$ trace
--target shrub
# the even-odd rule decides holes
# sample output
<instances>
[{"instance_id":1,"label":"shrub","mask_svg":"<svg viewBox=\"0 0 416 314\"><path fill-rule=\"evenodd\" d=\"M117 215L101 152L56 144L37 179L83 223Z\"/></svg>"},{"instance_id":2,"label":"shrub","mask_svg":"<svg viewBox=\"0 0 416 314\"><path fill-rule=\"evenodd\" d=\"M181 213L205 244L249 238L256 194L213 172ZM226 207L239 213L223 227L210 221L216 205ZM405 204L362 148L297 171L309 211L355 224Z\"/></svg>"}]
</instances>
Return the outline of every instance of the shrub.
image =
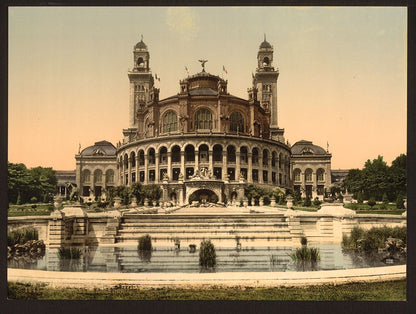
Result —
<instances>
[{"instance_id":1,"label":"shrub","mask_svg":"<svg viewBox=\"0 0 416 314\"><path fill-rule=\"evenodd\" d=\"M402 194L399 194L397 197L396 201L396 205L397 209L404 209L404 199Z\"/></svg>"},{"instance_id":2,"label":"shrub","mask_svg":"<svg viewBox=\"0 0 416 314\"><path fill-rule=\"evenodd\" d=\"M146 235L142 236L139 238L138 249L140 251L151 251L152 247L152 243L151 238L147 233Z\"/></svg>"},{"instance_id":3,"label":"shrub","mask_svg":"<svg viewBox=\"0 0 416 314\"><path fill-rule=\"evenodd\" d=\"M32 197L30 200L31 203L37 203L37 201L38 201L36 197Z\"/></svg>"},{"instance_id":4,"label":"shrub","mask_svg":"<svg viewBox=\"0 0 416 314\"><path fill-rule=\"evenodd\" d=\"M374 197L370 197L370 199L369 199L367 204L372 208L376 203L376 202Z\"/></svg>"},{"instance_id":5,"label":"shrub","mask_svg":"<svg viewBox=\"0 0 416 314\"><path fill-rule=\"evenodd\" d=\"M385 227L374 227L368 230L364 230L358 227L354 227L349 236L344 235L342 243L344 249L357 249L362 250L368 252L381 248L385 248L385 243L388 237L397 238L401 240L406 244L407 236L407 227L397 227L393 228L384 226Z\"/></svg>"},{"instance_id":6,"label":"shrub","mask_svg":"<svg viewBox=\"0 0 416 314\"><path fill-rule=\"evenodd\" d=\"M210 240L205 240L200 243L199 261L199 265L206 268L210 267L214 267L216 264L216 253L214 245L212 244Z\"/></svg>"},{"instance_id":7,"label":"shrub","mask_svg":"<svg viewBox=\"0 0 416 314\"><path fill-rule=\"evenodd\" d=\"M321 205L322 202L320 201L318 197L316 197L313 202L313 205L317 206Z\"/></svg>"},{"instance_id":8,"label":"shrub","mask_svg":"<svg viewBox=\"0 0 416 314\"><path fill-rule=\"evenodd\" d=\"M8 232L7 237L7 245L11 247L15 245L16 244L24 244L28 241L33 240L38 240L38 232L36 229L32 228L27 228L18 230Z\"/></svg>"},{"instance_id":9,"label":"shrub","mask_svg":"<svg viewBox=\"0 0 416 314\"><path fill-rule=\"evenodd\" d=\"M308 196L307 196L304 201L304 206L308 207L311 206L311 198Z\"/></svg>"}]
</instances>

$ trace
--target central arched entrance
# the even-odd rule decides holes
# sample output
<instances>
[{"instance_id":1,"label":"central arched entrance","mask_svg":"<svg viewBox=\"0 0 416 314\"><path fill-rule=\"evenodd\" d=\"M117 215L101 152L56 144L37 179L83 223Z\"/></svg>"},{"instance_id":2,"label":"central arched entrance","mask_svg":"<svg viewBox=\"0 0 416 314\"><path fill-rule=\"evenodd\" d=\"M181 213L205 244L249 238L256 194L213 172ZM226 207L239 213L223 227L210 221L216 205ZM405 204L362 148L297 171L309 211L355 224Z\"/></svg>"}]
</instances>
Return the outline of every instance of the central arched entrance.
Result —
<instances>
[{"instance_id":1,"label":"central arched entrance","mask_svg":"<svg viewBox=\"0 0 416 314\"><path fill-rule=\"evenodd\" d=\"M188 201L191 205L194 202L198 202L202 204L211 203L216 203L220 200L219 199L216 193L211 190L207 189L199 189L192 193L189 197Z\"/></svg>"}]
</instances>

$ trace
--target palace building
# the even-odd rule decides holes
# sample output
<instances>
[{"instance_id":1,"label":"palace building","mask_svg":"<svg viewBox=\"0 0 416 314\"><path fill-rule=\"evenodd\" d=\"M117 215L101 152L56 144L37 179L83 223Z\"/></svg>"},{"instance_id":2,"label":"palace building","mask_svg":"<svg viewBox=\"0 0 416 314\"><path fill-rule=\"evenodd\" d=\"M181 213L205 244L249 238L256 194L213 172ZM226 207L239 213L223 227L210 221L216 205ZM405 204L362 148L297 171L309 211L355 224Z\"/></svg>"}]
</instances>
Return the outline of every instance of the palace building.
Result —
<instances>
[{"instance_id":1,"label":"palace building","mask_svg":"<svg viewBox=\"0 0 416 314\"><path fill-rule=\"evenodd\" d=\"M274 65L274 48L264 39L259 48L257 56L257 66L246 100L235 96L228 91L228 81L205 71L206 60L200 60L202 67L200 72L186 77L179 81L178 94L159 100L159 89L155 87L150 65L150 54L147 46L142 40L133 47L133 68L128 73L130 87L129 126L123 130L123 139L115 146L106 141L97 142L92 146L85 148L76 155L76 182L82 197L105 197L106 188L117 185L130 185L136 182L161 185L163 192L163 201L178 204L185 204L192 200L230 203L242 201L244 194L244 187L250 183L270 188L279 187L283 189L294 188L304 195L322 198L325 190L331 184L331 154L308 141L299 141L291 147L285 140L284 133L278 122L277 83L280 70Z\"/></svg>"}]
</instances>

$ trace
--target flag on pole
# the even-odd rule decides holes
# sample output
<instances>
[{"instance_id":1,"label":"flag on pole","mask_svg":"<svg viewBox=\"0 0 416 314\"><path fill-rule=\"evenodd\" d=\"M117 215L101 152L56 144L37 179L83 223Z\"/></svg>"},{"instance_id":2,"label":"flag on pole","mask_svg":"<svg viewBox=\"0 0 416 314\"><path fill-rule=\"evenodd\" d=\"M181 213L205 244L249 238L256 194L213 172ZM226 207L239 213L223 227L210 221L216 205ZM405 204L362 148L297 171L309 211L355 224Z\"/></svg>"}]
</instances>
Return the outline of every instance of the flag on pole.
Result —
<instances>
[{"instance_id":1,"label":"flag on pole","mask_svg":"<svg viewBox=\"0 0 416 314\"><path fill-rule=\"evenodd\" d=\"M160 77L157 76L157 74L155 74L155 79L159 81L160 83Z\"/></svg>"},{"instance_id":2,"label":"flag on pole","mask_svg":"<svg viewBox=\"0 0 416 314\"><path fill-rule=\"evenodd\" d=\"M228 73L228 72L223 64L223 70L227 75Z\"/></svg>"},{"instance_id":3,"label":"flag on pole","mask_svg":"<svg viewBox=\"0 0 416 314\"><path fill-rule=\"evenodd\" d=\"M189 75L189 71L187 67L185 65L185 70L187 74L188 75Z\"/></svg>"}]
</instances>

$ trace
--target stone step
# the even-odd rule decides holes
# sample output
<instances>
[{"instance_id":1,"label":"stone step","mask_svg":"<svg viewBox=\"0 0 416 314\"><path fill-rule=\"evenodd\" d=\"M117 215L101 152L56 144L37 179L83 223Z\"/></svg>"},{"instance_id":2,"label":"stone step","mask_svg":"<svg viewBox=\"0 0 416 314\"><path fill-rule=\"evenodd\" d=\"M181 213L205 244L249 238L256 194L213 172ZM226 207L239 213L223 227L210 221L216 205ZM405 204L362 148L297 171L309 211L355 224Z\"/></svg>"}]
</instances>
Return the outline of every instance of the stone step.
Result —
<instances>
[{"instance_id":1,"label":"stone step","mask_svg":"<svg viewBox=\"0 0 416 314\"><path fill-rule=\"evenodd\" d=\"M268 222L256 222L250 223L252 222L242 223L174 223L168 222L170 223L158 222L152 223L144 222L146 223L132 222L125 222L120 224L120 229L125 228L140 228L153 227L158 226L156 227L179 228L216 228L220 227L229 228L260 227L277 227L288 226L288 222L272 222L266 221Z\"/></svg>"}]
</instances>

